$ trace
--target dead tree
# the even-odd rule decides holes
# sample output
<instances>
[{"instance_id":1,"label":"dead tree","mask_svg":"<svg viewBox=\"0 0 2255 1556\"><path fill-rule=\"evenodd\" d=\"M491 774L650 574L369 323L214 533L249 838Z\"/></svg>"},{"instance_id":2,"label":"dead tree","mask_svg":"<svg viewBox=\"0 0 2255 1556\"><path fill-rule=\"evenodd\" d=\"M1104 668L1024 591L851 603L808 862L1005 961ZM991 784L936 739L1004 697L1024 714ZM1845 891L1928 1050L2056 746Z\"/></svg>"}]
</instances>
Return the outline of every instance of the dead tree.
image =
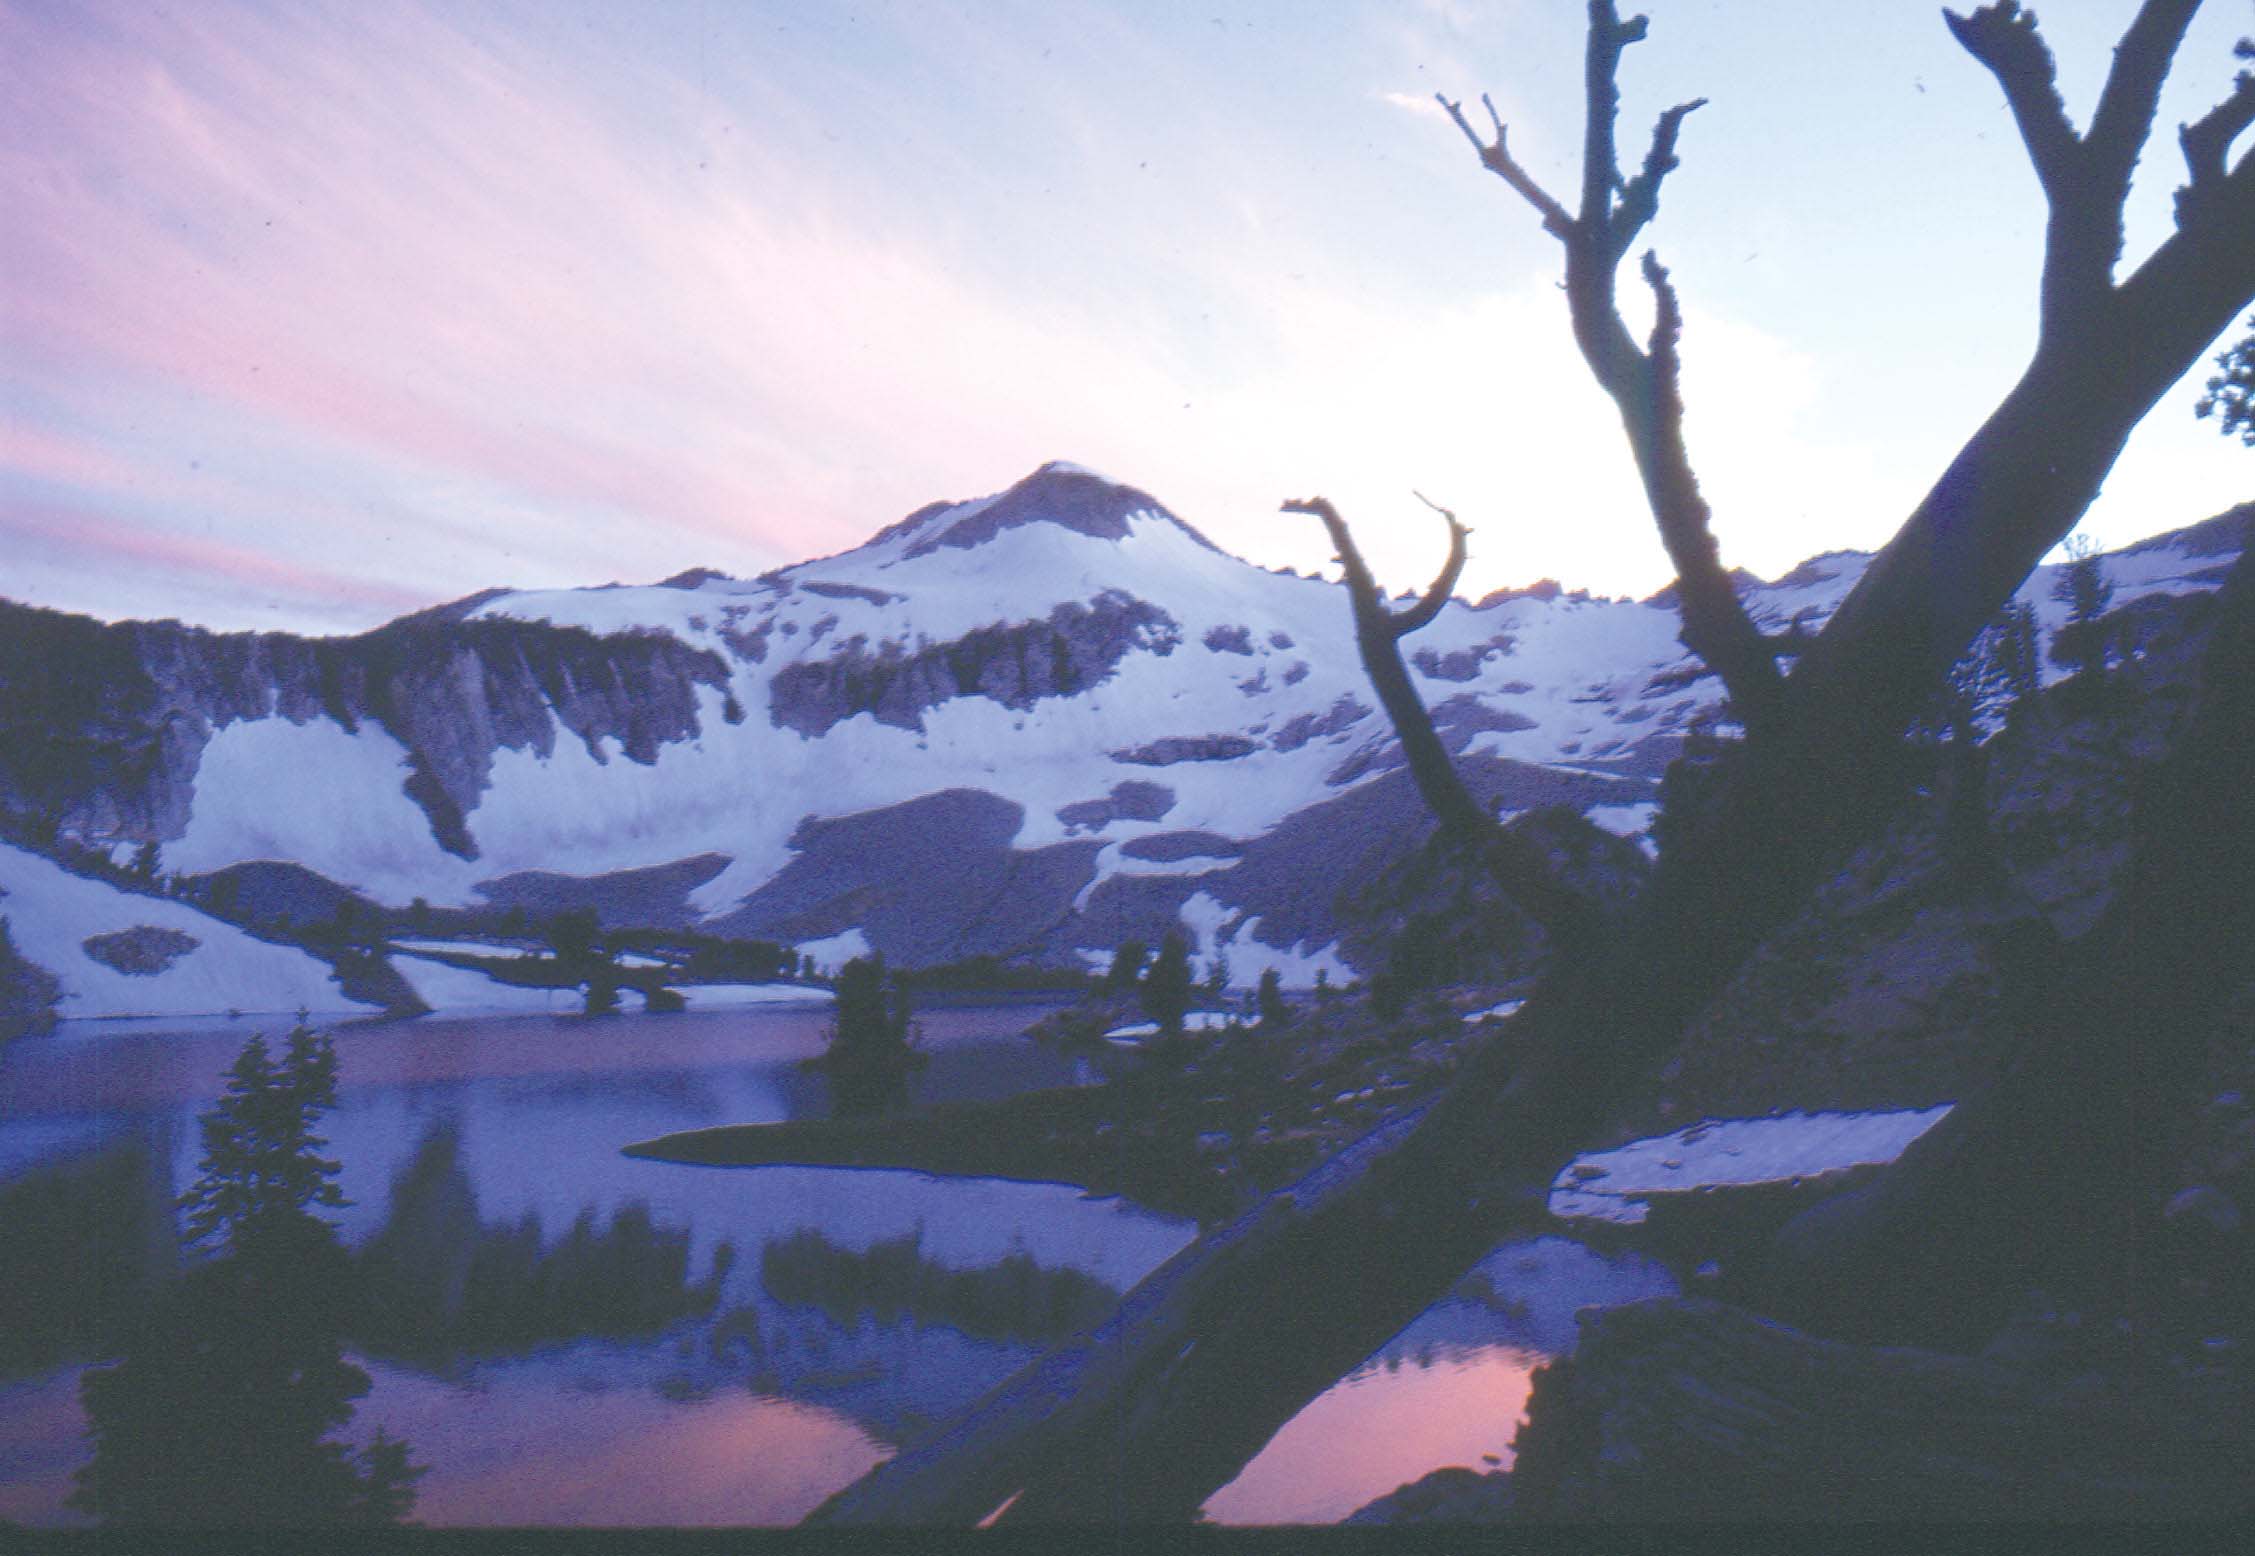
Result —
<instances>
[{"instance_id":1,"label":"dead tree","mask_svg":"<svg viewBox=\"0 0 2255 1556\"><path fill-rule=\"evenodd\" d=\"M1438 99L1490 168L1529 203L1566 252L1566 290L1576 341L1591 371L1617 407L1653 516L1680 583L1682 642L1723 680L1740 723L1757 736L1777 715L1782 682L1773 645L1747 616L1720 558L1684 438L1679 355L1682 315L1669 275L1651 250L1642 260L1642 274L1655 295L1655 323L1641 350L1618 312L1617 273L1621 260L1657 213L1662 181L1678 164L1676 145L1684 119L1706 102L1702 98L1676 105L1660 115L1641 169L1633 178L1621 174L1615 133L1620 97L1616 75L1623 50L1646 35L1647 18L1620 19L1612 0L1593 0L1585 62L1586 113L1579 212L1571 213L1516 162L1508 150L1506 127L1487 98L1494 139L1484 144L1455 101Z\"/></svg>"},{"instance_id":2,"label":"dead tree","mask_svg":"<svg viewBox=\"0 0 2255 1556\"><path fill-rule=\"evenodd\" d=\"M1322 521L1335 547L1350 598L1360 660L1400 744L1421 797L1437 819L1443 836L1476 856L1501 889L1542 926L1556 948L1594 933L1600 913L1594 902L1560 882L1540 848L1497 824L1492 809L1472 794L1457 771L1403 662L1399 640L1434 621L1450 598L1466 559L1468 530L1451 511L1429 502L1447 523L1451 544L1442 571L1412 607L1398 612L1388 606L1344 519L1328 499L1318 497L1285 501L1282 511L1310 514Z\"/></svg>"},{"instance_id":3,"label":"dead tree","mask_svg":"<svg viewBox=\"0 0 2255 1556\"><path fill-rule=\"evenodd\" d=\"M2194 708L2166 758L2140 776L2131 817L2132 868L2101 921L2065 945L2031 919L2003 949L2017 1043L2001 1079L1912 1146L1889 1174L1796 1217L1751 1272L1742 1297L1825 1332L1884 1342L1979 1345L2011 1299L2031 1285L2080 1294L2115 1312L2136 1312L2148 1294L2133 1284L2166 1191L2174 1127L2201 1075L2205 1044L2220 1011L2255 965L2255 743L2255 549L2247 549L2205 611L2212 621ZM1937 1312L1933 1291L1952 1294Z\"/></svg>"},{"instance_id":4,"label":"dead tree","mask_svg":"<svg viewBox=\"0 0 2255 1556\"><path fill-rule=\"evenodd\" d=\"M1349 1312L1326 1312L1324 1352L1372 1351L1446 1285L1426 1253L1437 1229L1469 1239L1540 1203L1551 1177L1634 1078L1667 1054L1688 1019L1884 812L1899 738L1953 662L2039 558L2075 525L2135 423L2255 297L2255 156L2227 166L2233 144L2255 118L2255 81L2243 75L2231 95L2180 136L2189 172L2172 235L2126 280L2113 281L2128 171L2150 129L2158 92L2198 0L2145 0L2118 48L2089 132L2075 134L2055 93L2049 52L2012 0L2000 0L1951 25L2007 90L2053 210L2043 269L2043 333L2025 375L1959 454L1801 658L1705 817L1661 867L1628 919L1558 960L1518 1018L1474 1055L1439 1100L1343 1157L1321 1184L1283 1193L1178 1257L1129 1297L1118 1322L1034 1364L944 1432L826 1503L821 1521L972 1521L1018 1491L1022 1508L1052 1517L1177 1517L1237 1471L1248 1433L1196 1434L1211 1423L1182 1401L1226 1401L1233 1385L1251 1387L1285 1317L1256 1310L1279 1293L1328 1291L1349 1248L1356 1267L1418 1275L1356 1284ZM1644 28L1592 3L1592 118L1611 118L1611 64ZM1641 225L1629 184L1616 231ZM1975 1128L1955 1114L1933 1133ZM1585 191L1613 176L1585 168ZM1098 1458L1114 1478L1091 1484Z\"/></svg>"}]
</instances>

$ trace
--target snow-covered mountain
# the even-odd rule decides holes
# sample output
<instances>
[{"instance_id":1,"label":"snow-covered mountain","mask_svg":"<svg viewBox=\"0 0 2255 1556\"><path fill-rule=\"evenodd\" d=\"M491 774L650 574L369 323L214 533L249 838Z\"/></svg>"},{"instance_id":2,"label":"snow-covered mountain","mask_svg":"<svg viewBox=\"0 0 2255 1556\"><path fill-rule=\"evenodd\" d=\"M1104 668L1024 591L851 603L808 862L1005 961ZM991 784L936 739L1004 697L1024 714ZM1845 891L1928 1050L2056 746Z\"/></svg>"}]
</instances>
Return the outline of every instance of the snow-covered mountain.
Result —
<instances>
[{"instance_id":1,"label":"snow-covered mountain","mask_svg":"<svg viewBox=\"0 0 2255 1556\"><path fill-rule=\"evenodd\" d=\"M226 879L248 896L352 893L387 905L600 907L610 919L780 940L830 960L867 946L912 966L978 955L1078 964L1181 920L1246 983L1270 965L1303 983L1321 966L1343 976L1336 905L1427 824L1358 665L1342 587L1232 559L1142 491L1054 463L991 498L922 508L853 550L746 581L701 571L644 587L489 593L346 640L205 632L171 623L114 624L0 606L0 801L18 817L126 853L153 840L161 873ZM1682 653L1669 603L1594 599L1546 585L1452 605L1406 645L1427 700L1474 787L1505 812L1565 802L1624 836L1643 830L1661 772L1720 692ZM2118 600L2209 587L2237 547L2237 527L2219 521L2110 557ZM1744 592L1760 624L1821 623L1861 573L1864 556L1834 552ZM2024 591L2050 623L2061 613L2041 572Z\"/></svg>"}]
</instances>

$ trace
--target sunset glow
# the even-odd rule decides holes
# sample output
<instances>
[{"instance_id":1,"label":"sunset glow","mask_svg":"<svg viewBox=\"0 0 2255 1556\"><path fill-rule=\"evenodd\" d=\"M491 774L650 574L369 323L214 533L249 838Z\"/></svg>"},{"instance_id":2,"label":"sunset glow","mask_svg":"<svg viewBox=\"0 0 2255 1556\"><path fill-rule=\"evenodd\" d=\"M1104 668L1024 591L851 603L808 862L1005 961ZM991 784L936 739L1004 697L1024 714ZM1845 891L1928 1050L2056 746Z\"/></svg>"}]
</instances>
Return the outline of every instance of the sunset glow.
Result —
<instances>
[{"instance_id":1,"label":"sunset glow","mask_svg":"<svg viewBox=\"0 0 2255 1556\"><path fill-rule=\"evenodd\" d=\"M1578 7L1434 0L1412 7L1341 1L1169 12L1118 6L688 6L0 5L0 595L101 613L348 630L479 588L647 580L699 563L747 572L843 548L923 502L995 491L1048 458L1067 456L1149 489L1228 548L1269 564L1322 565L1327 548L1277 501L1321 489L1361 515L1380 571L1407 584L1432 565L1416 486L1479 525L1470 591L1552 574L1603 592L1649 592L1667 577L1611 418L1567 338L1554 243L1478 168L1431 98L1493 90L1537 175L1568 188L1577 115ZM1822 547L1879 543L2014 375L2031 337L2038 196L1994 85L1922 7L1852 17L1663 7L1625 69L1629 122L1703 92L1654 238L1685 292L1692 444L1730 560L1772 572ZM2239 452L2190 419L2188 382L2135 439L2090 522L2111 543L2204 517L2243 494ZM2241 17L2213 7L2188 40L2161 122L2214 97ZM2044 18L2078 113L2106 60L2111 22L2093 7ZM2154 151L2133 209L2132 259L2157 238L2176 168Z\"/></svg>"},{"instance_id":2,"label":"sunset glow","mask_svg":"<svg viewBox=\"0 0 2255 1556\"><path fill-rule=\"evenodd\" d=\"M1532 1372L1544 1359L1504 1346L1485 1346L1408 1361L1367 1366L1303 1407L1232 1482L1209 1499L1204 1510L1213 1521L1228 1524L1330 1523L1438 1468L1456 1466L1481 1471L1510 1465L1512 1436L1523 1416Z\"/></svg>"}]
</instances>

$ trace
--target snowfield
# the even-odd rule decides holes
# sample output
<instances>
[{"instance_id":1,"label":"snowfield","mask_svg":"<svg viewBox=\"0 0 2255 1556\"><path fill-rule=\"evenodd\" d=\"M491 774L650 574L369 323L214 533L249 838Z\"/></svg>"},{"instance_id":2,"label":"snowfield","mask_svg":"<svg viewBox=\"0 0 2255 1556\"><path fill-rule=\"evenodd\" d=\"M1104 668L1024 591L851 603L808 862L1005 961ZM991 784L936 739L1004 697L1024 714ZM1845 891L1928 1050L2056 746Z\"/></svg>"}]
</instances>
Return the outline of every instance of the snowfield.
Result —
<instances>
[{"instance_id":1,"label":"snowfield","mask_svg":"<svg viewBox=\"0 0 2255 1556\"><path fill-rule=\"evenodd\" d=\"M1577 1158L1556 1179L1548 1202L1553 1215L1634 1224L1644 1221L1648 1206L1637 1196L1718 1186L1780 1182L1858 1166L1887 1164L1952 1110L1949 1103L1922 1110L1803 1114L1796 1112L1765 1118L1706 1121L1676 1132Z\"/></svg>"},{"instance_id":2,"label":"snowfield","mask_svg":"<svg viewBox=\"0 0 2255 1556\"><path fill-rule=\"evenodd\" d=\"M363 1014L376 1008L345 997L326 964L296 948L263 942L184 903L126 892L105 882L71 874L43 857L0 843L0 914L20 955L55 975L63 988L56 1014L67 1019L261 1014ZM161 971L126 973L88 953L87 940L142 928L172 932L195 942L166 961Z\"/></svg>"},{"instance_id":3,"label":"snowfield","mask_svg":"<svg viewBox=\"0 0 2255 1556\"><path fill-rule=\"evenodd\" d=\"M1261 569L1222 553L1148 495L1058 463L993 496L920 511L852 550L747 581L706 574L664 585L503 593L475 605L470 619L547 622L602 633L668 634L725 667L725 684L694 685L695 731L636 761L610 736L492 750L486 783L464 818L478 857L444 851L425 812L402 791L412 755L382 728L270 717L223 724L204 748L185 834L162 845L162 869L196 875L252 860L292 860L387 905L484 906L486 885L524 871L595 877L719 859L681 899L687 928L729 919L807 856L809 824L870 815L955 790L1015 806L1012 858L1063 845L1074 873L1050 956L1096 963L1127 933L1102 904L1167 899L1207 960L1227 956L1233 986L1250 986L1271 966L1291 985L1355 976L1334 939L1287 931L1276 902L1231 894L1239 851L1295 815L1382 781L1399 756L1360 669L1344 590L1334 582ZM1568 792L1597 825L1646 843L1656 779L1687 730L1716 716L1720 685L1687 658L1669 605L1586 597L1547 588L1450 605L1406 643L1420 691L1464 756L1506 760L1530 808ZM1763 627L1821 626L1862 573L1866 557L1835 552L1743 593ZM721 929L779 939L831 966L884 943L861 909L828 906ZM2117 602L2213 587L2217 557L2157 540L2108 559ZM1064 632L1104 667L1051 685L1031 643ZM2064 618L2045 567L2021 591L2049 630ZM1155 790L1163 804L1110 806L1107 796ZM854 706L877 683L894 686L893 704Z\"/></svg>"}]
</instances>

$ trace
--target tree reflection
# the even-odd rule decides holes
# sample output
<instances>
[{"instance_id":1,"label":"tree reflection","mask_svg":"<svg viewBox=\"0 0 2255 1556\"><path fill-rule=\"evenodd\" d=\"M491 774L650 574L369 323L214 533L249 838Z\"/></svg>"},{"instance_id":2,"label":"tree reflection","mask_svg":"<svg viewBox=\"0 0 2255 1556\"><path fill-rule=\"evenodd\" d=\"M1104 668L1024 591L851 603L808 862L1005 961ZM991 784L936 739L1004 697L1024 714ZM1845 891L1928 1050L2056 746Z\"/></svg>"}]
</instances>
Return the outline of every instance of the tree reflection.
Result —
<instances>
[{"instance_id":1,"label":"tree reflection","mask_svg":"<svg viewBox=\"0 0 2255 1556\"><path fill-rule=\"evenodd\" d=\"M432 1125L393 1182L385 1224L352 1256L359 1297L349 1321L351 1332L372 1351L426 1362L524 1349L546 1341L591 1337L622 1338L655 1333L679 1319L711 1312L735 1257L732 1245L720 1244L706 1279L689 1279L690 1239L688 1229L659 1227L640 1201L621 1206L603 1224L587 1209L553 1247L545 1247L537 1216L499 1225L484 1224L462 1155L459 1127L450 1119Z\"/></svg>"},{"instance_id":2,"label":"tree reflection","mask_svg":"<svg viewBox=\"0 0 2255 1556\"><path fill-rule=\"evenodd\" d=\"M170 1133L160 1129L0 1185L0 1241L10 1272L0 1283L0 1380L24 1376L60 1362L118 1354L135 1314L176 1270L178 1254L173 1191L167 1168L172 1157Z\"/></svg>"},{"instance_id":3,"label":"tree reflection","mask_svg":"<svg viewBox=\"0 0 2255 1556\"><path fill-rule=\"evenodd\" d=\"M941 1324L969 1335L1000 1339L1056 1341L1093 1326L1117 1307L1120 1293L1076 1268L1043 1266L1021 1248L990 1265L963 1271L924 1256L921 1230L873 1244L865 1253L847 1249L809 1228L768 1244L761 1254L762 1287L780 1303L817 1308L848 1328L864 1314L886 1325L905 1315L920 1322Z\"/></svg>"},{"instance_id":4,"label":"tree reflection","mask_svg":"<svg viewBox=\"0 0 2255 1556\"><path fill-rule=\"evenodd\" d=\"M917 1046L908 997L896 979L887 978L881 954L849 960L837 978L833 1021L825 1053L809 1063L828 1072L833 1111L841 1117L865 1116L895 1110L907 1104L909 1074L926 1064L928 1056Z\"/></svg>"},{"instance_id":5,"label":"tree reflection","mask_svg":"<svg viewBox=\"0 0 2255 1556\"><path fill-rule=\"evenodd\" d=\"M370 1380L341 1351L352 1270L332 1223L313 1212L345 1203L314 1124L334 1104L336 1060L328 1040L300 1026L277 1062L261 1036L253 1036L231 1068L225 1095L199 1120L204 1148L197 1180L181 1200L190 1241L210 1250L131 1321L118 1364L87 1372L80 1387L96 1449L69 1502L111 1524L241 1527L392 1523L411 1511L419 1468L409 1463L407 1446L378 1432L373 1444L357 1453L329 1435L349 1421Z\"/></svg>"}]
</instances>

